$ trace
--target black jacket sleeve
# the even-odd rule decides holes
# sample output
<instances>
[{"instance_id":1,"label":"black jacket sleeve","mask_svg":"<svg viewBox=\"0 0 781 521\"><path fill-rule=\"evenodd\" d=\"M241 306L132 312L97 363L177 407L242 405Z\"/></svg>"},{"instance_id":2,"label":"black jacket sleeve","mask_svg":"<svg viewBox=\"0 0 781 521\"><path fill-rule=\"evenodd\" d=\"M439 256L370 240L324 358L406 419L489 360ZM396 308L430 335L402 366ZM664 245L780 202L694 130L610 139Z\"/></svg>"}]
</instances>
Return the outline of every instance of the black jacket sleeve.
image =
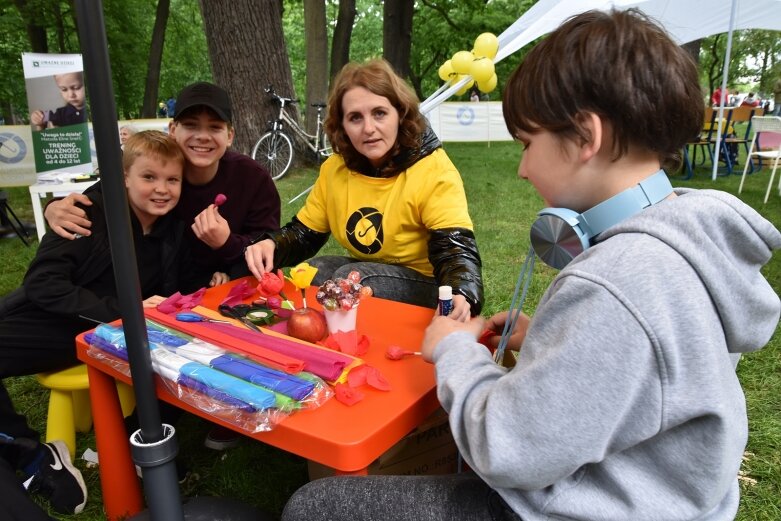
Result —
<instances>
[{"instance_id":1,"label":"black jacket sleeve","mask_svg":"<svg viewBox=\"0 0 781 521\"><path fill-rule=\"evenodd\" d=\"M252 242L255 243L268 238L272 239L276 245L274 256L274 269L295 265L314 256L325 244L331 233L318 232L309 228L295 217L291 221L279 230L265 233Z\"/></svg>"},{"instance_id":2,"label":"black jacket sleeve","mask_svg":"<svg viewBox=\"0 0 781 521\"><path fill-rule=\"evenodd\" d=\"M483 287L481 273L481 260L473 232L464 228L449 228L430 231L428 248L429 252L429 260L433 267L435 277L439 285L450 285L453 289L454 293L463 295L471 306L471 312L473 316L478 315L482 309L483 301Z\"/></svg>"}]
</instances>

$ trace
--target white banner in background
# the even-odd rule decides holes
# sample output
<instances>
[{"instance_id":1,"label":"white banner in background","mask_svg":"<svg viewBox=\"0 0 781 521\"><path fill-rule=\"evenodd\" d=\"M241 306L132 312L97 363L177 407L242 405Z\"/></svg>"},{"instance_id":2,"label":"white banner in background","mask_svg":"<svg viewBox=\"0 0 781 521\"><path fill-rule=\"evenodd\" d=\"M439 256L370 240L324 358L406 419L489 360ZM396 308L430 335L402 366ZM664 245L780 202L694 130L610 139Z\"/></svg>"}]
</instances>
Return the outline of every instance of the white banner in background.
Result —
<instances>
[{"instance_id":1,"label":"white banner in background","mask_svg":"<svg viewBox=\"0 0 781 521\"><path fill-rule=\"evenodd\" d=\"M24 70L30 116L35 166L38 173L56 170L71 173L91 173L92 169L86 100L86 91L84 83L82 58L80 54L54 54L22 53L22 61Z\"/></svg>"},{"instance_id":2,"label":"white banner in background","mask_svg":"<svg viewBox=\"0 0 781 521\"><path fill-rule=\"evenodd\" d=\"M503 116L501 102L444 102L433 109L426 115L433 129L442 142L473 142L512 141L512 137L507 130Z\"/></svg>"},{"instance_id":3,"label":"white banner in background","mask_svg":"<svg viewBox=\"0 0 781 521\"><path fill-rule=\"evenodd\" d=\"M37 182L35 161L33 153L33 142L31 126L27 125L6 125L0 127L0 187L23 186L33 185ZM159 119L125 120L118 122L118 128L127 124L131 124L138 130L159 130L167 133L169 119ZM91 165L90 171L94 171L98 167L92 128L88 123L89 130Z\"/></svg>"}]
</instances>

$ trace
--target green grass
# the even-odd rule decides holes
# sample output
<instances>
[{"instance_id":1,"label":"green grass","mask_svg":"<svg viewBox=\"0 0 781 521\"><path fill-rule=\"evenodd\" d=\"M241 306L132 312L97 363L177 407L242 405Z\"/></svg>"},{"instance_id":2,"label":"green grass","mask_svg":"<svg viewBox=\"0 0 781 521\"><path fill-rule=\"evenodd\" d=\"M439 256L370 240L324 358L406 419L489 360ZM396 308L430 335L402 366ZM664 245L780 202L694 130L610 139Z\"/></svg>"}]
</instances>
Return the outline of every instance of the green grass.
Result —
<instances>
[{"instance_id":1,"label":"green grass","mask_svg":"<svg viewBox=\"0 0 781 521\"><path fill-rule=\"evenodd\" d=\"M520 148L511 143L447 144L446 149L463 176L483 262L486 293L485 315L508 308L519 268L529 246L529 227L543 203L530 185L516 177ZM236 498L273 513L279 513L287 497L306 480L306 463L301 459L259 443L247 442L223 455L203 448L202 442L209 426L195 418L185 417L177 429L181 457L194 472L182 488L182 494L188 496L204 495ZM747 479L741 481L742 497L737 520L742 521L781 520L778 498L781 494L781 336L777 333L761 352L742 357L738 371L748 402L750 434L747 456L742 469ZM5 379L18 410L26 413L35 429L44 432L47 394L31 377ZM5 294L19 284L36 247L25 248L16 238L0 239L0 253L3 265L0 277L0 294ZM781 228L781 199L774 193L767 205L761 204L768 179L768 170L749 177L740 197L777 226ZM303 198L291 205L286 202L313 183L316 171L301 169L293 172L277 183L283 202L283 222L287 222L303 204ZM700 168L692 180L673 179L673 185L697 188L714 188L737 194L739 175L719 177L714 183L707 168ZM87 508L80 516L65 516L60 519L103 520L98 473L95 469L86 469L79 461L91 493ZM556 272L538 263L528 299L527 311L533 307ZM9 190L9 203L23 220L33 220L27 188L13 188ZM777 254L763 271L777 292L781 287L781 255ZM78 436L78 454L95 444L90 433ZM322 252L335 253L342 251L332 240ZM683 314L697 311L682 309Z\"/></svg>"}]
</instances>

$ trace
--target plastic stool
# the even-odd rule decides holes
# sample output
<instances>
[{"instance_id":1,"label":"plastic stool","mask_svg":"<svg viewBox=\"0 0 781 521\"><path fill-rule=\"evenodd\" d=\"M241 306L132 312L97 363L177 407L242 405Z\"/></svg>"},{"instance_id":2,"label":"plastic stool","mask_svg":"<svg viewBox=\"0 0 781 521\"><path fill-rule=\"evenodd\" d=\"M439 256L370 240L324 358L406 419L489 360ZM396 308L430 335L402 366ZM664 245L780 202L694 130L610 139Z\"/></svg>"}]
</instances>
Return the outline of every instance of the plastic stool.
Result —
<instances>
[{"instance_id":1,"label":"plastic stool","mask_svg":"<svg viewBox=\"0 0 781 521\"><path fill-rule=\"evenodd\" d=\"M86 364L81 364L64 370L36 374L39 384L51 389L47 418L46 441L63 440L69 449L71 460L75 455L75 431L87 432L91 429L92 419L89 395L89 382ZM136 405L132 387L117 380L117 388L123 413L127 417Z\"/></svg>"}]
</instances>

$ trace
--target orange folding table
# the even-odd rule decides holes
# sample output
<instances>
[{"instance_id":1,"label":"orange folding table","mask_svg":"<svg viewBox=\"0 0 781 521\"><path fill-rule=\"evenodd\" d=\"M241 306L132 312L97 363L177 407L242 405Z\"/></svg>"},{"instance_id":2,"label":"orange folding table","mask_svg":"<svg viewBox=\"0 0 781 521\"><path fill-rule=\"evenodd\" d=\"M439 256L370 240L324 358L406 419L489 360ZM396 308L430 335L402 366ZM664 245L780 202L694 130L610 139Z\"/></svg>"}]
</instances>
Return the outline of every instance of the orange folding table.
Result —
<instances>
[{"instance_id":1,"label":"orange folding table","mask_svg":"<svg viewBox=\"0 0 781 521\"><path fill-rule=\"evenodd\" d=\"M416 356L397 361L386 359L385 353L389 345L397 345L411 351L418 351L425 328L433 316L433 310L372 297L362 301L358 310L357 331L370 339L369 352L361 357L367 364L378 369L391 385L391 391L384 392L362 386L363 400L350 407L332 398L317 409L296 411L267 432L249 433L182 401L168 391L164 383L157 379L157 393L160 398L180 408L260 441L332 468L339 474L364 474L371 463L425 420L439 405L436 395L434 367ZM120 519L134 514L143 509L142 493L130 452L129 444L114 379L132 384L132 380L105 360L91 356L83 333L76 337L77 357L89 367L90 391L104 504L108 520ZM215 310L228 294L229 290L244 278L207 290L201 305ZM315 297L316 287L307 289L307 303L312 307L318 307ZM292 287L286 287L286 294L299 305L301 298ZM249 283L254 285L255 278L248 278Z\"/></svg>"}]
</instances>

